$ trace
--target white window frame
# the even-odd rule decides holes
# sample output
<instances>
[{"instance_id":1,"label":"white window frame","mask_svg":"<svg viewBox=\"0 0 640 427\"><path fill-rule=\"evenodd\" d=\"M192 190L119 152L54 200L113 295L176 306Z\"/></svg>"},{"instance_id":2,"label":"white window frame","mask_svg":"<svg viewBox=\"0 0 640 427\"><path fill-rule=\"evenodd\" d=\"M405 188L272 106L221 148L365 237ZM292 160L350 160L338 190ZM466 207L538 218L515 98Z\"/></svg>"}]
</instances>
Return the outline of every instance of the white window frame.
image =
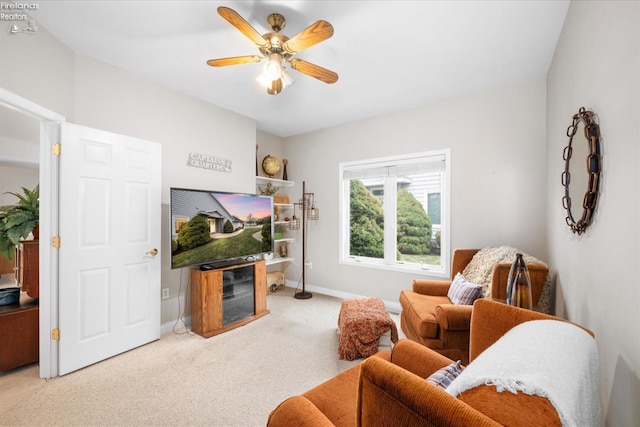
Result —
<instances>
[{"instance_id":1,"label":"white window frame","mask_svg":"<svg viewBox=\"0 0 640 427\"><path fill-rule=\"evenodd\" d=\"M339 238L339 262L346 265L402 272L448 279L450 275L450 239L451 227L450 223L451 153L450 148L432 151L339 163L339 225L340 229ZM385 250L384 259L350 256L350 180L344 178L346 171L363 170L389 164L405 164L436 157L443 158L444 166L442 173L441 200L441 262L439 267L414 264L406 264L395 260L396 230L396 212L395 205L385 204L385 228L384 232ZM385 194L395 194L394 179L385 179Z\"/></svg>"}]
</instances>

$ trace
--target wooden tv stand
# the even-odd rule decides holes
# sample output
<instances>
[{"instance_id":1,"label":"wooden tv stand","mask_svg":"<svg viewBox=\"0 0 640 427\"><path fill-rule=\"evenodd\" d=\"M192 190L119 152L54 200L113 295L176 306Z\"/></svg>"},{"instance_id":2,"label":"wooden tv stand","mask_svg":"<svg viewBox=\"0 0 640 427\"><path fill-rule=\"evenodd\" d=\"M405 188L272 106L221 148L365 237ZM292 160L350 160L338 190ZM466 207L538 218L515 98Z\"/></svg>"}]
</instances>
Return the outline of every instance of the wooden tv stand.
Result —
<instances>
[{"instance_id":1,"label":"wooden tv stand","mask_svg":"<svg viewBox=\"0 0 640 427\"><path fill-rule=\"evenodd\" d=\"M251 262L205 271L195 268L191 270L191 330L204 337L210 337L244 325L269 313L266 307L266 264L264 260ZM225 322L225 300L232 297L224 295L225 288L233 287L232 280L229 276L233 276L234 270L252 266L253 274L253 314L249 313L241 319L229 322L227 318ZM231 273L225 275L225 271Z\"/></svg>"}]
</instances>

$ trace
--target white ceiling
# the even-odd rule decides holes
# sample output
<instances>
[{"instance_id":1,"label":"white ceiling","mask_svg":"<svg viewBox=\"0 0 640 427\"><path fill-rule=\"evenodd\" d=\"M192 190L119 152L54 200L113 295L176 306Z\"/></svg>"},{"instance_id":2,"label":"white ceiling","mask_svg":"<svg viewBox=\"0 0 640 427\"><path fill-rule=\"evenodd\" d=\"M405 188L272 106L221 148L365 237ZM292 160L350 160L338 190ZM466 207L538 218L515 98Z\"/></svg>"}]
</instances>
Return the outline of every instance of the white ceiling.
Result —
<instances>
[{"instance_id":1,"label":"white ceiling","mask_svg":"<svg viewBox=\"0 0 640 427\"><path fill-rule=\"evenodd\" d=\"M39 9L30 13L40 25L77 53L107 63L178 91L255 119L259 129L283 137L304 133L352 121L432 104L449 98L542 78L547 73L569 4L569 0L473 1L196 1L38 1ZM333 37L295 56L339 73L339 81L331 86L296 71L290 71L296 82L277 96L268 95L255 79L261 73L262 62L218 68L209 67L205 61L213 58L259 54L254 44L220 16L215 9L222 5L233 8L261 34L271 31L266 22L267 15L275 11L285 16L287 25L282 32L291 37L318 19L329 21L336 30Z\"/></svg>"}]
</instances>

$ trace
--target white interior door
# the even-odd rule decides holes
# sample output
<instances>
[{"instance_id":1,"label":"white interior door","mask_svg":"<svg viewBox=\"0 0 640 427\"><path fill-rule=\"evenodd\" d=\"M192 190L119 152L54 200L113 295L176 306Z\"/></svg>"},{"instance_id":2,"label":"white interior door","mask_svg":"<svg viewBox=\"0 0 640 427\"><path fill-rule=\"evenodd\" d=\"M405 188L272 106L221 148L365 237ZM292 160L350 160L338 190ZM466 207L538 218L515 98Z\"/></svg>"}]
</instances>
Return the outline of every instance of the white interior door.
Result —
<instances>
[{"instance_id":1,"label":"white interior door","mask_svg":"<svg viewBox=\"0 0 640 427\"><path fill-rule=\"evenodd\" d=\"M66 123L62 123L59 189L60 193L59 308L59 375L65 374L157 339L160 335L160 257L157 252L161 245L161 148L159 144Z\"/></svg>"}]
</instances>

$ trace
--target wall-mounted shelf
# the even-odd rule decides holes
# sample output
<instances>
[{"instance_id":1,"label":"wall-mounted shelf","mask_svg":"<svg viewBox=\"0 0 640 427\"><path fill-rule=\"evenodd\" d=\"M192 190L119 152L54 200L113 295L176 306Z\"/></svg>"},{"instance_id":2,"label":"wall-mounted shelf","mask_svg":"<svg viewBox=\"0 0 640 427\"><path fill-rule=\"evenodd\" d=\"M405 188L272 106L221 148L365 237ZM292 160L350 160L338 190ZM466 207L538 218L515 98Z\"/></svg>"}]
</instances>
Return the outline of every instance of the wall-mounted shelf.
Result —
<instances>
[{"instance_id":1,"label":"wall-mounted shelf","mask_svg":"<svg viewBox=\"0 0 640 427\"><path fill-rule=\"evenodd\" d=\"M272 265L286 262L290 262L294 261L294 258L292 257L286 257L282 258L275 258L266 261L266 265Z\"/></svg>"},{"instance_id":2,"label":"wall-mounted shelf","mask_svg":"<svg viewBox=\"0 0 640 427\"><path fill-rule=\"evenodd\" d=\"M270 183L274 186L277 187L290 187L294 185L294 181L288 181L277 179L259 176L256 176L256 183L259 185L264 185Z\"/></svg>"},{"instance_id":3,"label":"wall-mounted shelf","mask_svg":"<svg viewBox=\"0 0 640 427\"><path fill-rule=\"evenodd\" d=\"M275 221L274 224L277 225L287 225L291 222L289 221Z\"/></svg>"},{"instance_id":4,"label":"wall-mounted shelf","mask_svg":"<svg viewBox=\"0 0 640 427\"><path fill-rule=\"evenodd\" d=\"M276 238L275 243L288 242L292 242L296 240L293 238L283 238L281 239L277 239Z\"/></svg>"}]
</instances>

